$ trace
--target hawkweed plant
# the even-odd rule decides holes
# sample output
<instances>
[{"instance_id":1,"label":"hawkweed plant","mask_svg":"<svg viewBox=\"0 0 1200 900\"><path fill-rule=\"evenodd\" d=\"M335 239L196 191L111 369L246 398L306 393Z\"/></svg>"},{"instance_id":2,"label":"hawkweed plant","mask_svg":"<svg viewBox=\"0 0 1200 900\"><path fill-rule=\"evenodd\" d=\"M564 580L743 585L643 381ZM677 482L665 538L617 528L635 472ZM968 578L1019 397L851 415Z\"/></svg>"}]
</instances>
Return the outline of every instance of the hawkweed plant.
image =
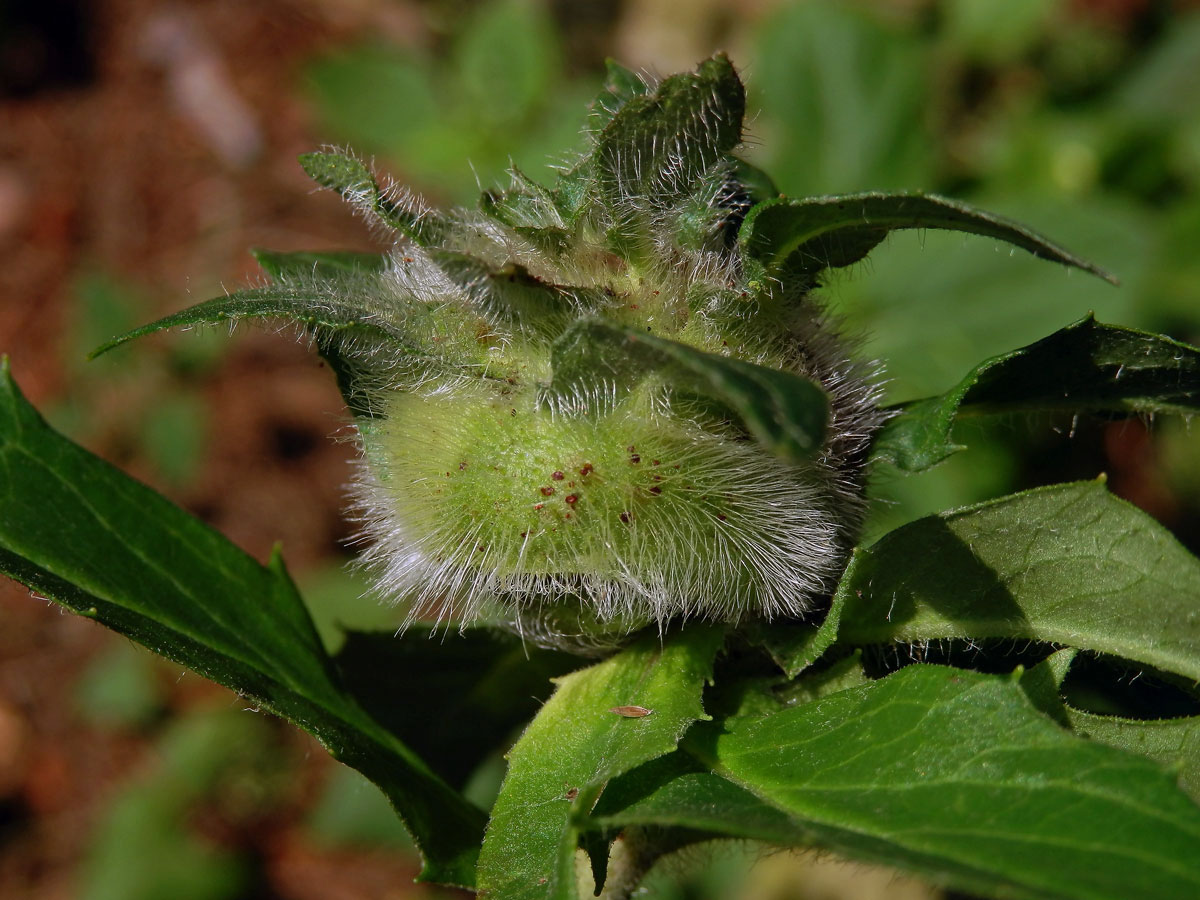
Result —
<instances>
[{"instance_id":1,"label":"hawkweed plant","mask_svg":"<svg viewBox=\"0 0 1200 900\"><path fill-rule=\"evenodd\" d=\"M392 242L387 254L255 252L270 283L205 302L110 341L98 353L164 328L259 320L296 326L332 366L361 450L351 494L375 591L407 615L401 634L350 633L340 653L327 655L278 556L262 567L202 524L47 428L6 375L0 413L0 568L29 587L231 687L304 728L384 790L421 849L425 880L473 888L487 898L628 897L659 857L719 837L818 849L909 869L932 881L987 896L1029 898L1188 898L1200 895L1200 718L1112 715L1073 703L1065 680L1095 659L1135 668L1194 701L1200 674L1200 565L1162 527L1094 482L1048 486L918 520L858 547L869 471L922 472L962 449L951 433L959 416L1065 410L1116 415L1193 412L1200 401L1200 351L1170 339L1083 319L1033 344L982 362L942 396L882 407L881 368L841 333L818 290L830 271L858 263L896 228L964 230L1109 279L1103 271L1017 223L935 195L872 193L790 200L736 153L743 139L744 88L729 60L719 54L690 72L655 82L613 64L587 121L587 150L545 188L514 169L509 187L484 192L476 209L435 210L347 154L323 150L300 158L310 177L342 196ZM490 810L466 800L461 787L489 754L507 749L507 776ZM990 646L985 673L954 648ZM944 664L918 661L936 647Z\"/></svg>"}]
</instances>

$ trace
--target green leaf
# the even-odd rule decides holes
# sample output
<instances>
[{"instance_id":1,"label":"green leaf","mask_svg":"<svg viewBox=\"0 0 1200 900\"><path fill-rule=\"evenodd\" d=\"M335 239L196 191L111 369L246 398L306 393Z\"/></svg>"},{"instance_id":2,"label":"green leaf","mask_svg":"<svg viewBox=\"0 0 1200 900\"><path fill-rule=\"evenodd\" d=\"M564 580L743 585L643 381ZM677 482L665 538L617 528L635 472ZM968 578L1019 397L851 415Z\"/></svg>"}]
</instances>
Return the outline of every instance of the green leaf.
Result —
<instances>
[{"instance_id":1,"label":"green leaf","mask_svg":"<svg viewBox=\"0 0 1200 900\"><path fill-rule=\"evenodd\" d=\"M491 0L473 8L454 46L450 71L457 75L462 105L497 128L515 128L528 121L555 89L561 72L560 41L553 22L544 4L530 0Z\"/></svg>"},{"instance_id":2,"label":"green leaf","mask_svg":"<svg viewBox=\"0 0 1200 900\"><path fill-rule=\"evenodd\" d=\"M320 185L337 192L345 199L420 245L435 243L444 232L445 222L440 214L424 208L411 198L397 199L381 188L371 171L359 160L343 154L327 152L313 152L300 155L299 161L305 172Z\"/></svg>"},{"instance_id":3,"label":"green leaf","mask_svg":"<svg viewBox=\"0 0 1200 900\"><path fill-rule=\"evenodd\" d=\"M800 460L808 458L824 445L829 400L819 386L804 376L702 351L684 344L646 334L597 318L585 318L572 325L552 346L553 379L548 395L563 407L600 412L613 395L597 387L607 383L622 391L631 389L638 380L653 371L663 376L673 387L715 400L767 449L785 459Z\"/></svg>"},{"instance_id":4,"label":"green leaf","mask_svg":"<svg viewBox=\"0 0 1200 900\"><path fill-rule=\"evenodd\" d=\"M893 642L920 642L950 638L1035 640L1110 654L1200 681L1200 563L1151 517L1109 493L1101 482L1085 482L1038 489L915 521L890 533L869 548L856 550L836 592L844 600L838 642L856 646Z\"/></svg>"},{"instance_id":5,"label":"green leaf","mask_svg":"<svg viewBox=\"0 0 1200 900\"><path fill-rule=\"evenodd\" d=\"M551 679L579 667L579 657L565 653L528 647L515 635L481 630L441 634L414 625L398 636L391 632L349 632L335 660L345 686L374 718L430 764L446 782L459 789L490 753L506 747L516 729L532 717L550 692Z\"/></svg>"},{"instance_id":6,"label":"green leaf","mask_svg":"<svg viewBox=\"0 0 1200 900\"><path fill-rule=\"evenodd\" d=\"M895 22L901 17L870 14L877 8L854 3L788 3L774 8L755 28L753 106L762 111L755 124L755 133L763 139L755 160L775 175L783 192L798 197L824 192L919 188L932 182L937 154L929 134L930 110L937 101L930 89L931 59L922 37Z\"/></svg>"},{"instance_id":7,"label":"green leaf","mask_svg":"<svg viewBox=\"0 0 1200 900\"><path fill-rule=\"evenodd\" d=\"M521 264L513 262L494 268L475 256L444 250L429 251L429 256L448 279L462 290L479 313L491 322L515 329L526 334L552 338L562 333L568 322L580 315L594 311L606 300L600 291L584 288L570 288L548 283L534 276Z\"/></svg>"},{"instance_id":8,"label":"green leaf","mask_svg":"<svg viewBox=\"0 0 1200 900\"><path fill-rule=\"evenodd\" d=\"M1071 726L1081 736L1133 753L1144 755L1166 766L1178 775L1179 786L1200 804L1200 716L1155 720L1136 720L1092 714L1065 706L1066 715Z\"/></svg>"},{"instance_id":9,"label":"green leaf","mask_svg":"<svg viewBox=\"0 0 1200 900\"><path fill-rule=\"evenodd\" d=\"M509 754L509 770L492 813L479 864L478 889L505 900L575 897L575 852L584 821L608 781L646 761L673 751L687 727L704 716L700 696L723 636L722 631L690 623L684 631L666 638L651 633L611 658L559 680L559 687ZM642 717L625 717L610 710L631 705L652 710Z\"/></svg>"},{"instance_id":10,"label":"green leaf","mask_svg":"<svg viewBox=\"0 0 1200 900\"><path fill-rule=\"evenodd\" d=\"M782 622L763 624L755 628L756 639L791 680L818 660L837 640L844 599L842 593L834 596L831 608L818 628L808 624L797 624Z\"/></svg>"},{"instance_id":11,"label":"green leaf","mask_svg":"<svg viewBox=\"0 0 1200 900\"><path fill-rule=\"evenodd\" d=\"M600 197L617 219L615 228L623 238L635 240L642 238L644 203L666 208L689 192L691 186L740 143L745 104L744 88L728 58L721 53L703 62L694 73L682 73L665 79L653 94L630 95L598 137L594 154Z\"/></svg>"},{"instance_id":12,"label":"green leaf","mask_svg":"<svg viewBox=\"0 0 1200 900\"><path fill-rule=\"evenodd\" d=\"M0 375L0 570L37 591L248 697L249 701L288 719L315 735L336 758L360 770L385 791L417 840L425 857L425 879L469 885L484 817L430 771L420 758L371 718L341 687L306 611L278 555L264 568L214 531L162 497L51 430L19 392L4 363Z\"/></svg>"},{"instance_id":13,"label":"green leaf","mask_svg":"<svg viewBox=\"0 0 1200 900\"><path fill-rule=\"evenodd\" d=\"M300 286L286 284L242 291L202 302L113 338L91 352L93 358L134 339L176 327L229 323L255 319L276 319L318 330L325 334L345 332L360 338L384 342L412 350L397 321L385 309L348 303L342 298L346 292L331 282L315 282Z\"/></svg>"},{"instance_id":14,"label":"green leaf","mask_svg":"<svg viewBox=\"0 0 1200 900\"><path fill-rule=\"evenodd\" d=\"M911 472L929 468L962 448L951 442L951 430L957 416L1008 412L1045 410L1142 414L1161 412L1190 414L1200 409L1200 350L1166 337L1096 322L1090 315L1040 341L980 363L959 384L945 394L905 404L879 434L873 448L874 457Z\"/></svg>"},{"instance_id":15,"label":"green leaf","mask_svg":"<svg viewBox=\"0 0 1200 900\"><path fill-rule=\"evenodd\" d=\"M1016 245L1038 257L1082 269L1115 283L1112 276L1022 225L954 200L928 194L912 193L889 194L872 192L794 200L781 199L760 204L749 212L738 237L743 253L761 265L761 277L770 277L783 271L799 276L815 276L827 268L844 267L861 260L893 230L914 228L955 230L994 238Z\"/></svg>"},{"instance_id":16,"label":"green leaf","mask_svg":"<svg viewBox=\"0 0 1200 900\"><path fill-rule=\"evenodd\" d=\"M611 58L605 60L606 77L603 87L593 101L587 126L592 133L598 134L604 130L620 110L634 98L644 96L650 91L649 84L636 73Z\"/></svg>"},{"instance_id":17,"label":"green leaf","mask_svg":"<svg viewBox=\"0 0 1200 900\"><path fill-rule=\"evenodd\" d=\"M1036 712L1014 679L939 666L912 665L883 680L757 718L727 720L721 728L706 726L687 743L726 777L791 818L796 831L779 837L826 847L846 856L908 868L954 887L993 897L1118 900L1136 897L1191 899L1200 891L1200 809L1176 788L1171 777L1152 761L1075 737ZM703 785L671 784L672 798L652 795L630 811L644 821L657 806L660 817L678 824L684 812L703 815L696 807L718 784L702 776ZM763 817L746 799L696 825L736 835L750 830L734 813Z\"/></svg>"},{"instance_id":18,"label":"green leaf","mask_svg":"<svg viewBox=\"0 0 1200 900\"><path fill-rule=\"evenodd\" d=\"M283 252L255 248L250 251L264 271L275 280L294 278L313 280L345 273L356 273L360 272L377 273L384 270L388 263L388 254L339 251L317 251Z\"/></svg>"}]
</instances>

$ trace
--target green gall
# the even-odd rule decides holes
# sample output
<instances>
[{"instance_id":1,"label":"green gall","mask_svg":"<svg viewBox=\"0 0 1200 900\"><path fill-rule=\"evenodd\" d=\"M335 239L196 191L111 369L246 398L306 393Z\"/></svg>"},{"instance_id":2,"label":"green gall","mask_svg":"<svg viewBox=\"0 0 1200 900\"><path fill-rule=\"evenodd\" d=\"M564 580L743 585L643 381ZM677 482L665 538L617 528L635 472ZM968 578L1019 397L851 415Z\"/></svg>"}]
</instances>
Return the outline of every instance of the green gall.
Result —
<instances>
[{"instance_id":1,"label":"green gall","mask_svg":"<svg viewBox=\"0 0 1200 900\"><path fill-rule=\"evenodd\" d=\"M865 467L873 437L882 423L876 365L856 359L813 291L828 268L853 264L896 228L953 228L1005 240L1057 262L1091 268L1021 225L933 196L866 194L795 201L779 197L768 176L733 155L741 141L745 91L729 60L719 54L690 72L655 82L613 65L586 127L591 148L545 188L514 169L509 188L485 192L476 210L433 211L404 189L381 183L365 164L338 151L306 154L300 162L317 183L336 191L395 241L389 254L257 254L274 283L204 303L111 342L176 325L266 318L300 324L331 363L353 416L363 453L352 490L368 567L382 596L405 605L410 620L499 623L538 643L584 650L615 645L634 629L687 617L731 623L801 616L832 590L863 520Z\"/></svg>"}]
</instances>

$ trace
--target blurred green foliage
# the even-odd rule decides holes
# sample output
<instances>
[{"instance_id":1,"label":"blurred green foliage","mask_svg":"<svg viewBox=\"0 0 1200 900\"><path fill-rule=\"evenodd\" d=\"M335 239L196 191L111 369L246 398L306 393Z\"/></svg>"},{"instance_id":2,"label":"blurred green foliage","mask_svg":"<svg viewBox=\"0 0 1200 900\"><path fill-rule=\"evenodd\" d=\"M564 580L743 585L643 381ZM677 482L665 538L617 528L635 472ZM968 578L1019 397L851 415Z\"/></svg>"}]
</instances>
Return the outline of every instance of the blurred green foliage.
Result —
<instances>
[{"instance_id":1,"label":"blurred green foliage","mask_svg":"<svg viewBox=\"0 0 1200 900\"><path fill-rule=\"evenodd\" d=\"M202 802L220 822L244 825L271 805L273 795L281 786L272 773L279 771L278 750L270 740L270 724L264 719L239 710L197 710L171 724L156 743L157 763L151 771L122 788L95 829L92 847L81 872L79 896L87 900L159 900L168 896L180 900L215 900L250 895L254 867L241 852L200 836L191 824Z\"/></svg>"},{"instance_id":2,"label":"blurred green foliage","mask_svg":"<svg viewBox=\"0 0 1200 900\"><path fill-rule=\"evenodd\" d=\"M452 39L445 57L366 43L313 62L308 73L309 88L331 140L347 143L360 153L380 155L399 175L426 190L458 202L473 202L480 186L494 184L511 164L539 175L549 163L566 159L571 149L580 146L579 134L591 87L565 78L561 42L545 7L534 0L496 0L476 6ZM479 183L474 183L464 161L469 159Z\"/></svg>"}]
</instances>

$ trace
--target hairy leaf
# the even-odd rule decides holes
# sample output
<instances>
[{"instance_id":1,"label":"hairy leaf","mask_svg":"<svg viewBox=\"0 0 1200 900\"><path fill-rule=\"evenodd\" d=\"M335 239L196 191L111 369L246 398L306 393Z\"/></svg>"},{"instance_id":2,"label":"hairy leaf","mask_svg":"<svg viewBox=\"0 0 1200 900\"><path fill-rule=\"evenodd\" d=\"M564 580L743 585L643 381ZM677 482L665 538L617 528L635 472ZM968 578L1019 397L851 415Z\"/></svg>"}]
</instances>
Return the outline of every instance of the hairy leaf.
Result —
<instances>
[{"instance_id":1,"label":"hairy leaf","mask_svg":"<svg viewBox=\"0 0 1200 900\"><path fill-rule=\"evenodd\" d=\"M1195 802L1200 803L1200 717L1191 717L1151 720L1135 720L1112 716L1103 716L1077 710L1067 706L1065 710L1068 720L1077 734L1126 751L1143 755L1162 763L1178 775L1180 787L1190 795Z\"/></svg>"},{"instance_id":2,"label":"hairy leaf","mask_svg":"<svg viewBox=\"0 0 1200 900\"><path fill-rule=\"evenodd\" d=\"M436 242L445 230L445 222L440 214L419 207L416 201L401 202L386 193L366 165L356 158L339 153L314 152L300 155L299 160L305 172L320 185L337 192L345 199L386 225L400 232L419 245L426 245Z\"/></svg>"},{"instance_id":3,"label":"hairy leaf","mask_svg":"<svg viewBox=\"0 0 1200 900\"><path fill-rule=\"evenodd\" d=\"M1200 681L1200 563L1151 517L1109 493L1101 482L1086 482L1053 486L1017 494L961 510L923 518L891 532L869 548L856 550L836 592L843 600L839 641L857 646L889 642L921 642L948 638L1036 640L1110 654Z\"/></svg>"},{"instance_id":4,"label":"hairy leaf","mask_svg":"<svg viewBox=\"0 0 1200 900\"><path fill-rule=\"evenodd\" d=\"M1035 343L982 362L951 390L942 395L905 404L876 438L874 457L911 472L929 468L962 448L951 441L953 423L957 416L1019 411L1050 410L1136 414L1161 412L1190 414L1200 409L1200 349L1166 337L1097 322L1089 316Z\"/></svg>"},{"instance_id":5,"label":"hairy leaf","mask_svg":"<svg viewBox=\"0 0 1200 900\"><path fill-rule=\"evenodd\" d=\"M595 153L595 173L602 203L617 217L616 231L623 241L643 239L645 206L666 208L688 193L694 184L739 143L746 101L743 86L728 58L721 54L704 61L694 73L683 73L666 78L652 94L638 94L621 87L624 102L597 138Z\"/></svg>"},{"instance_id":6,"label":"hairy leaf","mask_svg":"<svg viewBox=\"0 0 1200 900\"><path fill-rule=\"evenodd\" d=\"M341 332L410 349L411 345L395 322L379 311L358 306L344 299L345 291L338 290L335 284L319 282L301 286L281 285L242 291L202 302L113 338L93 351L91 357L96 357L131 340L171 328L236 322L257 319L274 319L318 330L325 334Z\"/></svg>"},{"instance_id":7,"label":"hairy leaf","mask_svg":"<svg viewBox=\"0 0 1200 900\"><path fill-rule=\"evenodd\" d=\"M800 460L810 457L824 444L829 400L818 385L802 376L699 350L688 345L646 334L597 318L585 318L569 328L553 345L552 358L554 373L548 396L564 407L601 407L613 398L608 386L626 391L649 372L658 372L674 388L714 399L766 448L785 459Z\"/></svg>"},{"instance_id":8,"label":"hairy leaf","mask_svg":"<svg viewBox=\"0 0 1200 900\"><path fill-rule=\"evenodd\" d=\"M316 736L335 757L361 771L385 792L415 837L425 858L425 879L469 885L484 816L438 778L420 758L362 710L340 685L305 608L278 555L264 568L217 533L161 496L51 430L19 392L4 364L0 376L0 570L38 592L246 696L252 702L290 720Z\"/></svg>"},{"instance_id":9,"label":"hairy leaf","mask_svg":"<svg viewBox=\"0 0 1200 900\"><path fill-rule=\"evenodd\" d=\"M1073 736L1037 712L1014 679L937 666L913 665L885 679L761 717L727 720L722 727L705 726L687 743L722 775L790 817L794 830L790 835L744 797L718 816L698 808L707 792L731 793L707 776L684 776L694 783L671 783L608 820L689 824L727 834L815 844L851 857L904 867L953 886L992 897L1119 900L1131 897L1190 898L1200 893L1200 811L1156 762Z\"/></svg>"},{"instance_id":10,"label":"hairy leaf","mask_svg":"<svg viewBox=\"0 0 1200 900\"><path fill-rule=\"evenodd\" d=\"M388 254L341 251L316 251L282 252L256 248L251 252L264 271L275 280L286 280L292 278L312 280L347 273L367 272L376 273L383 271L388 263Z\"/></svg>"},{"instance_id":11,"label":"hairy leaf","mask_svg":"<svg viewBox=\"0 0 1200 900\"><path fill-rule=\"evenodd\" d=\"M479 862L478 889L505 900L525 898L575 898L575 852L584 820L608 781L646 761L671 752L689 725L704 717L700 694L711 673L712 661L721 642L722 631L693 624L685 630L665 639L651 633L607 660L560 679L558 688L509 754L509 770L493 810ZM639 706L652 711L647 716L625 717L611 710L623 706Z\"/></svg>"},{"instance_id":12,"label":"hairy leaf","mask_svg":"<svg viewBox=\"0 0 1200 900\"><path fill-rule=\"evenodd\" d=\"M781 199L760 204L749 212L738 238L744 254L760 266L760 277L771 277L785 271L795 277L814 276L827 268L845 267L862 259L893 230L909 228L936 228L973 233L1012 243L1041 258L1080 268L1111 281L1115 279L1094 265L1079 258L1022 225L959 202L928 194L865 193L796 200Z\"/></svg>"}]
</instances>

